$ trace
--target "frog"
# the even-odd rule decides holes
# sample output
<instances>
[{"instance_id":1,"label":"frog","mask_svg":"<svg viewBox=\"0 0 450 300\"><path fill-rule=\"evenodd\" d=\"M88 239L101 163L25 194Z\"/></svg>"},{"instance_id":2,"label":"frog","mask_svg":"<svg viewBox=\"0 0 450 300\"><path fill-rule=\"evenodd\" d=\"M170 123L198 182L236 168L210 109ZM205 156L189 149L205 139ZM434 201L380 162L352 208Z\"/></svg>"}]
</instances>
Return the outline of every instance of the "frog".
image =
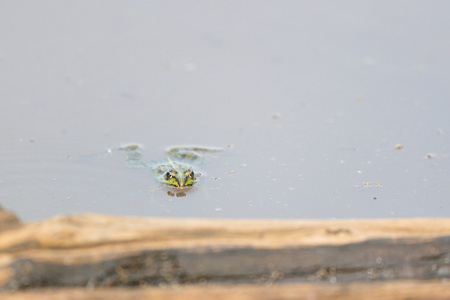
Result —
<instances>
[{"instance_id":1,"label":"frog","mask_svg":"<svg viewBox=\"0 0 450 300\"><path fill-rule=\"evenodd\" d=\"M188 190L197 183L201 173L196 170L192 165L199 165L205 163L212 154L224 150L221 148L212 148L193 146L180 146L168 148L166 152L168 157L155 161L146 161L142 160L142 146L138 144L127 144L118 148L119 151L124 151L126 155L125 160L127 167L134 168L150 168L155 178L161 186L170 188L177 191L177 195L185 195L184 191Z\"/></svg>"}]
</instances>

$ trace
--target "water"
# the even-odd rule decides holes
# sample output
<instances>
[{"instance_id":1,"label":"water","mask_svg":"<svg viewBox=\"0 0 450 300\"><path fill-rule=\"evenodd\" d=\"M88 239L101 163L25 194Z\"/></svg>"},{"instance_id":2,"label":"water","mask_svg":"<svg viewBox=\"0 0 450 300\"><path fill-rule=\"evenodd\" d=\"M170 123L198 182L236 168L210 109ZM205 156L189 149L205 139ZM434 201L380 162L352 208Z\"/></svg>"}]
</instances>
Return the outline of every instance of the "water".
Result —
<instances>
[{"instance_id":1,"label":"water","mask_svg":"<svg viewBox=\"0 0 450 300\"><path fill-rule=\"evenodd\" d=\"M450 130L450 40L447 2L382 3L244 2L211 3L207 1L192 3L131 1L126 3L45 1L38 3L4 3L0 5L0 126L0 205L15 212L24 220L37 220L60 214L89 212L125 215L224 218L279 218L288 219L325 218L449 217L450 166L449 162ZM85 155L105 152L126 143L138 143L145 146L143 153L146 159L162 158L168 146L193 145L224 147L225 151L207 165L198 186L183 197L170 197L163 188L150 193L156 184L149 170L126 169L123 153L117 152L84 159Z\"/></svg>"}]
</instances>

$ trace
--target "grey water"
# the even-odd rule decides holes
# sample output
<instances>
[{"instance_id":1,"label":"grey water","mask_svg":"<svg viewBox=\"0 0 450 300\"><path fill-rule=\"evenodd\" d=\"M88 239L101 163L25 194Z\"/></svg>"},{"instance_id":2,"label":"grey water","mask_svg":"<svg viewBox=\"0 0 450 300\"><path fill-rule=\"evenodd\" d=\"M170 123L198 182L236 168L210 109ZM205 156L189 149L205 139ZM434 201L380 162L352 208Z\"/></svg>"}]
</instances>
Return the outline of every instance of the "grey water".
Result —
<instances>
[{"instance_id":1,"label":"grey water","mask_svg":"<svg viewBox=\"0 0 450 300\"><path fill-rule=\"evenodd\" d=\"M450 6L448 1L370 2L346 1L228 1L224 2L80 1L64 3L60 1L9 1L0 3L0 206L13 211L23 220L38 220L61 214L86 213L171 217L304 219L359 218L449 217L450 169L450 20L447 16ZM146 160L164 158L166 147L181 145L221 147L225 150L200 167L202 172L198 185L179 198L159 188L149 169L127 169L121 151L107 151L128 143L140 143Z\"/></svg>"}]
</instances>

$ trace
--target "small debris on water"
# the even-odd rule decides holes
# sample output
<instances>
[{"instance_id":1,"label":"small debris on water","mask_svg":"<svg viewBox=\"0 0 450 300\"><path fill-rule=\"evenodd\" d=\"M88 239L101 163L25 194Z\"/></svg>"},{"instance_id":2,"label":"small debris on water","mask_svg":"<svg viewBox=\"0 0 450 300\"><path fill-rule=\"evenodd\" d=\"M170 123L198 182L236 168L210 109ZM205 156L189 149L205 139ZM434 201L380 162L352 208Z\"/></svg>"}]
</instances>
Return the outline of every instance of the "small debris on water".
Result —
<instances>
[{"instance_id":1,"label":"small debris on water","mask_svg":"<svg viewBox=\"0 0 450 300\"><path fill-rule=\"evenodd\" d=\"M381 187L381 184L378 182L361 182L357 184L362 185L366 187L367 188L371 187L372 186Z\"/></svg>"},{"instance_id":2,"label":"small debris on water","mask_svg":"<svg viewBox=\"0 0 450 300\"><path fill-rule=\"evenodd\" d=\"M432 153L427 153L429 154L426 154L425 158L428 159L436 159L438 156L436 154Z\"/></svg>"},{"instance_id":3,"label":"small debris on water","mask_svg":"<svg viewBox=\"0 0 450 300\"><path fill-rule=\"evenodd\" d=\"M281 114L276 112L272 114L272 118L273 120L281 118Z\"/></svg>"},{"instance_id":4,"label":"small debris on water","mask_svg":"<svg viewBox=\"0 0 450 300\"><path fill-rule=\"evenodd\" d=\"M404 146L401 144L396 144L394 147L395 150L399 150L403 149Z\"/></svg>"}]
</instances>

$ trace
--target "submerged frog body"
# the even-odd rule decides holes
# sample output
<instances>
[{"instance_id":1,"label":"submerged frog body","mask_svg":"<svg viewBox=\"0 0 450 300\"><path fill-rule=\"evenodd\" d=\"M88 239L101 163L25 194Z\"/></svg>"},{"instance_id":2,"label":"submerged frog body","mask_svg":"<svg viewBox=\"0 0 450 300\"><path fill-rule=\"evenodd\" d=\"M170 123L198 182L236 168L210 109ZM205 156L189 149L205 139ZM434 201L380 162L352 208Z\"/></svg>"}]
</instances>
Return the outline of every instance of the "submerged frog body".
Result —
<instances>
[{"instance_id":1,"label":"submerged frog body","mask_svg":"<svg viewBox=\"0 0 450 300\"><path fill-rule=\"evenodd\" d=\"M206 160L205 155L215 152L222 151L222 149L217 149L197 147L174 147L167 150L169 157L161 161L153 161L147 162L142 160L141 150L141 146L134 144L120 147L119 150L126 152L126 165L133 168L151 168L154 175L158 182L166 186L176 189L187 189L193 186L200 174L193 169L192 164L203 164Z\"/></svg>"}]
</instances>

